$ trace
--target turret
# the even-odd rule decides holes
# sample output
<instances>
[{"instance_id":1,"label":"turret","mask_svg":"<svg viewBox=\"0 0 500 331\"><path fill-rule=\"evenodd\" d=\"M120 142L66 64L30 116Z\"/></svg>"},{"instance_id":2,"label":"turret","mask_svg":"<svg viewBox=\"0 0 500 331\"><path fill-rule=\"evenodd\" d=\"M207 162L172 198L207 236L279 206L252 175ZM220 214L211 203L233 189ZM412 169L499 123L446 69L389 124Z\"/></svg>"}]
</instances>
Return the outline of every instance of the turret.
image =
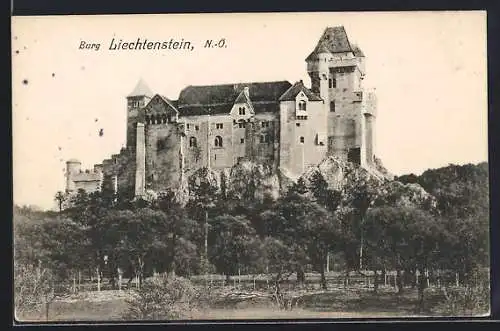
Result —
<instances>
[{"instance_id":1,"label":"turret","mask_svg":"<svg viewBox=\"0 0 500 331\"><path fill-rule=\"evenodd\" d=\"M153 97L153 93L144 81L140 79L134 89L127 97L127 148L132 148L135 146L136 136L135 130L136 130L137 123L141 121L140 113L140 109L144 107L149 101Z\"/></svg>"}]
</instances>

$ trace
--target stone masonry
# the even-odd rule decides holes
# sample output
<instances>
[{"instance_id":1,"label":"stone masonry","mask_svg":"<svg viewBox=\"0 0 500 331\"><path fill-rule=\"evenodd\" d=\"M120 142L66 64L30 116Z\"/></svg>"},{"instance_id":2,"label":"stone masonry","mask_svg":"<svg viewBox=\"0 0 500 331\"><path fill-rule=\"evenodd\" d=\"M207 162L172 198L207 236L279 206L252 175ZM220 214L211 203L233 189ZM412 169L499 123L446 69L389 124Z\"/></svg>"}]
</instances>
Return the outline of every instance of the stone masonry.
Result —
<instances>
[{"instance_id":1,"label":"stone masonry","mask_svg":"<svg viewBox=\"0 0 500 331\"><path fill-rule=\"evenodd\" d=\"M171 100L150 90L145 82L140 80L135 88L127 97L127 146L101 164L95 165L93 171L82 171L80 162L74 159L67 161L67 172L66 192L71 193L81 189L88 191L100 190L106 185L119 193L132 197L142 197L147 190L159 191L179 187L182 178L203 167L222 170L230 168L242 160L249 160L283 172L292 178L296 178L310 167L319 164L326 156L334 156L358 164L366 169L376 171L374 166L376 102L375 94L363 88L362 82L365 76L365 56L358 46L350 43L343 26L326 28L313 52L306 58L307 70L311 80L311 89L301 81L292 84L287 81L257 82L203 86L188 86L181 91L177 100Z\"/></svg>"}]
</instances>

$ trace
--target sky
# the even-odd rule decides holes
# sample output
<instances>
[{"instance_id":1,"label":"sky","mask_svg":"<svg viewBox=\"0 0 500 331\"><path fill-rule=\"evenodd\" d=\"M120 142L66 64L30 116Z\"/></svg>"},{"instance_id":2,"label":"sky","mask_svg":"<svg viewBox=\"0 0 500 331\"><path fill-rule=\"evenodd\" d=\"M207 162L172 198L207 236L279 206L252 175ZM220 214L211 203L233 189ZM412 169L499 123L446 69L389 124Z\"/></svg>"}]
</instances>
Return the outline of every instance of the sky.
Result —
<instances>
[{"instance_id":1,"label":"sky","mask_svg":"<svg viewBox=\"0 0 500 331\"><path fill-rule=\"evenodd\" d=\"M54 193L65 188L65 160L77 157L87 169L118 152L125 143L126 117L126 98L141 77L154 92L176 100L181 89L189 85L199 85L286 80L292 83L302 80L310 87L305 61L327 26L344 26L351 43L357 43L366 55L366 72L365 87L377 89L378 111L376 122L376 154L392 174L420 173L428 169L454 164L487 162L487 83L486 12L470 12L302 13L75 16L12 17L13 162L13 196L15 204L54 208ZM107 48L113 40L134 41L138 38L154 41L184 40L192 42L193 50L126 50L112 51ZM203 47L208 38L217 41L223 38L227 47L207 49ZM101 44L99 49L78 49L82 41Z\"/></svg>"}]
</instances>

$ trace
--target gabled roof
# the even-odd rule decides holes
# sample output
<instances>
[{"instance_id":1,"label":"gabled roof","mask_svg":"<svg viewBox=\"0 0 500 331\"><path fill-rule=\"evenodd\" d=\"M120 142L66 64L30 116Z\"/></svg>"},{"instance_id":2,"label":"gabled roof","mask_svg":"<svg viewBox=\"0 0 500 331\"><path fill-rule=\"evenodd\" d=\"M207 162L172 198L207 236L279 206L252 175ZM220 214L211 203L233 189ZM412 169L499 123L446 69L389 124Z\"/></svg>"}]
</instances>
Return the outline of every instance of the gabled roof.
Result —
<instances>
[{"instance_id":1,"label":"gabled roof","mask_svg":"<svg viewBox=\"0 0 500 331\"><path fill-rule=\"evenodd\" d=\"M142 96L146 96L151 98L155 95L143 80L142 77L138 82L134 89L127 97Z\"/></svg>"},{"instance_id":2,"label":"gabled roof","mask_svg":"<svg viewBox=\"0 0 500 331\"><path fill-rule=\"evenodd\" d=\"M362 51L359 47L358 45L354 44L352 44L352 46L353 52L356 57L365 57L364 53Z\"/></svg>"},{"instance_id":3,"label":"gabled roof","mask_svg":"<svg viewBox=\"0 0 500 331\"><path fill-rule=\"evenodd\" d=\"M276 81L274 82L257 82L230 84L203 86L189 86L182 90L176 103L176 106L179 111L181 116L219 114L229 113L232 107L237 100L241 101L244 98L250 99L254 107L255 112L259 112L259 110L264 109L271 111L279 111L279 97L292 85L287 81ZM249 92L249 98L243 92L246 86ZM260 104L265 106L255 106Z\"/></svg>"},{"instance_id":4,"label":"gabled roof","mask_svg":"<svg viewBox=\"0 0 500 331\"><path fill-rule=\"evenodd\" d=\"M244 91L242 91L237 98L234 103L250 103L250 99L249 98Z\"/></svg>"},{"instance_id":5,"label":"gabled roof","mask_svg":"<svg viewBox=\"0 0 500 331\"><path fill-rule=\"evenodd\" d=\"M344 26L338 26L336 27L330 27L326 28L324 32L317 45L313 51L306 59L306 61L313 60L317 59L317 55L321 53L332 53L352 52L353 50L349 41Z\"/></svg>"},{"instance_id":6,"label":"gabled roof","mask_svg":"<svg viewBox=\"0 0 500 331\"><path fill-rule=\"evenodd\" d=\"M309 101L322 101L322 98L314 93L312 91L305 87L302 81L298 81L300 82L297 82L292 86L280 97L279 101L295 101L295 100L297 96L300 92L304 92Z\"/></svg>"}]
</instances>

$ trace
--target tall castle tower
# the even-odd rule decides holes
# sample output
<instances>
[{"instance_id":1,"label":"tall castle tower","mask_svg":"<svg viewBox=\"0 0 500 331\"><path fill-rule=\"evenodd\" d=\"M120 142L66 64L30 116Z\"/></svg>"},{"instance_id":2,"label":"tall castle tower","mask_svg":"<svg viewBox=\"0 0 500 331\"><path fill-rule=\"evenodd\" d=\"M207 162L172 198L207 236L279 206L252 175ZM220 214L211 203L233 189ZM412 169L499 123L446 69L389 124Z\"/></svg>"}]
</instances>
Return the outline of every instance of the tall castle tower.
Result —
<instances>
[{"instance_id":1,"label":"tall castle tower","mask_svg":"<svg viewBox=\"0 0 500 331\"><path fill-rule=\"evenodd\" d=\"M365 76L365 56L358 46L350 43L344 27L327 27L313 52L306 59L308 73L311 79L311 88L313 92L319 94L328 110L327 120L328 154L340 157L368 168L373 165L374 153L373 135L374 135L376 100L374 94L364 89L362 83Z\"/></svg>"},{"instance_id":2,"label":"tall castle tower","mask_svg":"<svg viewBox=\"0 0 500 331\"><path fill-rule=\"evenodd\" d=\"M127 126L126 143L127 149L135 149L136 143L136 133L137 123L144 122L139 111L142 108L150 101L154 94L141 78L134 89L127 97Z\"/></svg>"}]
</instances>

